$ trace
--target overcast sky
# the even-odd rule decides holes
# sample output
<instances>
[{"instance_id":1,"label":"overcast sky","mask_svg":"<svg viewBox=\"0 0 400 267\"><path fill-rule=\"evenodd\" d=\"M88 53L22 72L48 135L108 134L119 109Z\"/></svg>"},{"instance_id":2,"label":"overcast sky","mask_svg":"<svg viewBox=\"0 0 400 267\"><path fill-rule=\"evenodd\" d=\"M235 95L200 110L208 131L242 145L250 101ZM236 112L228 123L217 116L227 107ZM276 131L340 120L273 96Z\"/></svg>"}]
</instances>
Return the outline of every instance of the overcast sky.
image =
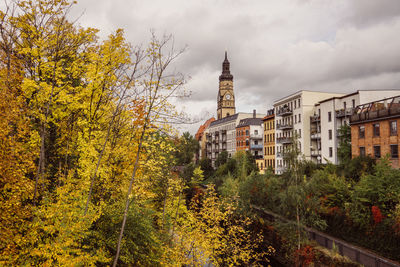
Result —
<instances>
[{"instance_id":1,"label":"overcast sky","mask_svg":"<svg viewBox=\"0 0 400 267\"><path fill-rule=\"evenodd\" d=\"M82 26L99 28L102 36L106 36L118 28L124 28L128 40L135 44L148 42L151 28L159 34L168 33L173 35L177 46L188 46L188 50L181 57L177 63L177 69L191 77L186 86L192 93L191 98L185 100L178 106L193 116L202 116L204 120L211 116L216 116L216 103L218 88L218 78L220 74L225 50L227 50L234 79L234 88L236 99L236 111L241 112L250 112L254 109L263 114L272 106L273 101L299 90L312 90L347 93L362 89L389 89L400 88L400 0L394 0L207 0L140 0L79 0L71 15L83 14L79 21ZM196 132L199 124L184 127L192 133Z\"/></svg>"}]
</instances>

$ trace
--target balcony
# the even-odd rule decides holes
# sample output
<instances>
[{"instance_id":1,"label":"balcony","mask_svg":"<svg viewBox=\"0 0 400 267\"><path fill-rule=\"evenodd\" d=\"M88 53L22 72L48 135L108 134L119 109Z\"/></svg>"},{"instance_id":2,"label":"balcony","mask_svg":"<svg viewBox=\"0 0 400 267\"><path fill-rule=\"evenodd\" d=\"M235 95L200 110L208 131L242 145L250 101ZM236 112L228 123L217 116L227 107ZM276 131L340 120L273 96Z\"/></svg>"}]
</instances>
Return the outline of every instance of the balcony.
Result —
<instances>
[{"instance_id":1,"label":"balcony","mask_svg":"<svg viewBox=\"0 0 400 267\"><path fill-rule=\"evenodd\" d=\"M292 143L292 139L289 137L280 137L276 139L277 143L286 144L290 144Z\"/></svg>"},{"instance_id":2,"label":"balcony","mask_svg":"<svg viewBox=\"0 0 400 267\"><path fill-rule=\"evenodd\" d=\"M255 150L262 150L263 149L263 145L261 144L256 144L258 145L254 144L250 144L250 149Z\"/></svg>"},{"instance_id":3,"label":"balcony","mask_svg":"<svg viewBox=\"0 0 400 267\"><path fill-rule=\"evenodd\" d=\"M277 116L285 116L292 115L293 113L291 109L288 107L286 106L282 108L277 111Z\"/></svg>"},{"instance_id":4,"label":"balcony","mask_svg":"<svg viewBox=\"0 0 400 267\"><path fill-rule=\"evenodd\" d=\"M311 155L312 157L316 157L321 156L321 150L315 149L311 149Z\"/></svg>"},{"instance_id":5,"label":"balcony","mask_svg":"<svg viewBox=\"0 0 400 267\"><path fill-rule=\"evenodd\" d=\"M250 138L253 139L258 139L262 140L263 139L263 135L259 134L250 134Z\"/></svg>"},{"instance_id":6,"label":"balcony","mask_svg":"<svg viewBox=\"0 0 400 267\"><path fill-rule=\"evenodd\" d=\"M353 113L353 108L348 108L346 109L341 109L336 111L336 116L337 118L348 117L352 115Z\"/></svg>"},{"instance_id":7,"label":"balcony","mask_svg":"<svg viewBox=\"0 0 400 267\"><path fill-rule=\"evenodd\" d=\"M350 123L352 124L354 123L365 122L384 119L400 115L400 96L388 98L382 100L369 103L357 106L350 118Z\"/></svg>"},{"instance_id":8,"label":"balcony","mask_svg":"<svg viewBox=\"0 0 400 267\"><path fill-rule=\"evenodd\" d=\"M254 155L254 157L253 155L254 159L263 159L263 156L261 155Z\"/></svg>"},{"instance_id":9,"label":"balcony","mask_svg":"<svg viewBox=\"0 0 400 267\"><path fill-rule=\"evenodd\" d=\"M320 122L320 116L318 115L312 115L314 116L310 116L310 121L311 123L315 123Z\"/></svg>"},{"instance_id":10,"label":"balcony","mask_svg":"<svg viewBox=\"0 0 400 267\"><path fill-rule=\"evenodd\" d=\"M293 129L293 125L291 124L277 124L277 129L280 130L289 130Z\"/></svg>"},{"instance_id":11,"label":"balcony","mask_svg":"<svg viewBox=\"0 0 400 267\"><path fill-rule=\"evenodd\" d=\"M311 135L311 140L317 140L321 139L321 133L319 132L312 132Z\"/></svg>"}]
</instances>

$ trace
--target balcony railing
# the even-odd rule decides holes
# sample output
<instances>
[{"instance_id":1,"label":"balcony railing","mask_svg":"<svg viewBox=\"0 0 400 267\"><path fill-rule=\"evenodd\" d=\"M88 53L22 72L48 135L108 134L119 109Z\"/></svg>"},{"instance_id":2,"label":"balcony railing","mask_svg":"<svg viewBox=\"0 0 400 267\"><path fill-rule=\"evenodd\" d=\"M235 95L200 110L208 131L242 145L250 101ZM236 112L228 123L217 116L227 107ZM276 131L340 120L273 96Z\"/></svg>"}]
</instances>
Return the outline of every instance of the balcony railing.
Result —
<instances>
[{"instance_id":1,"label":"balcony railing","mask_svg":"<svg viewBox=\"0 0 400 267\"><path fill-rule=\"evenodd\" d=\"M277 141L277 143L285 144L289 144L292 143L292 139L289 137L280 137L276 139Z\"/></svg>"},{"instance_id":2,"label":"balcony railing","mask_svg":"<svg viewBox=\"0 0 400 267\"><path fill-rule=\"evenodd\" d=\"M387 98L382 100L369 103L357 106L350 118L350 123L355 123L365 121L369 121L386 118L386 117L399 116L400 114L400 95L395 97Z\"/></svg>"},{"instance_id":3,"label":"balcony railing","mask_svg":"<svg viewBox=\"0 0 400 267\"><path fill-rule=\"evenodd\" d=\"M352 115L353 113L353 108L346 108L348 109L344 109L338 110L336 112L336 117L339 118L344 117L348 117Z\"/></svg>"},{"instance_id":4,"label":"balcony railing","mask_svg":"<svg viewBox=\"0 0 400 267\"><path fill-rule=\"evenodd\" d=\"M259 134L250 134L250 138L253 139L263 139L263 135Z\"/></svg>"},{"instance_id":5,"label":"balcony railing","mask_svg":"<svg viewBox=\"0 0 400 267\"><path fill-rule=\"evenodd\" d=\"M316 157L321 156L321 150L315 149L311 149L311 156Z\"/></svg>"},{"instance_id":6,"label":"balcony railing","mask_svg":"<svg viewBox=\"0 0 400 267\"><path fill-rule=\"evenodd\" d=\"M310 116L310 122L313 123L320 122L320 116L318 115L312 115L314 116Z\"/></svg>"},{"instance_id":7,"label":"balcony railing","mask_svg":"<svg viewBox=\"0 0 400 267\"><path fill-rule=\"evenodd\" d=\"M284 107L280 109L277 112L277 116L285 116L292 115L293 112L292 111L289 107Z\"/></svg>"},{"instance_id":8,"label":"balcony railing","mask_svg":"<svg viewBox=\"0 0 400 267\"><path fill-rule=\"evenodd\" d=\"M262 150L263 149L263 145L261 144L256 144L258 145L254 144L250 144L250 149Z\"/></svg>"},{"instance_id":9,"label":"balcony railing","mask_svg":"<svg viewBox=\"0 0 400 267\"><path fill-rule=\"evenodd\" d=\"M311 139L314 140L321 139L321 133L319 132L313 132L315 133L311 133Z\"/></svg>"},{"instance_id":10,"label":"balcony railing","mask_svg":"<svg viewBox=\"0 0 400 267\"><path fill-rule=\"evenodd\" d=\"M293 129L293 125L291 124L277 124L277 129L280 130L289 130Z\"/></svg>"}]
</instances>

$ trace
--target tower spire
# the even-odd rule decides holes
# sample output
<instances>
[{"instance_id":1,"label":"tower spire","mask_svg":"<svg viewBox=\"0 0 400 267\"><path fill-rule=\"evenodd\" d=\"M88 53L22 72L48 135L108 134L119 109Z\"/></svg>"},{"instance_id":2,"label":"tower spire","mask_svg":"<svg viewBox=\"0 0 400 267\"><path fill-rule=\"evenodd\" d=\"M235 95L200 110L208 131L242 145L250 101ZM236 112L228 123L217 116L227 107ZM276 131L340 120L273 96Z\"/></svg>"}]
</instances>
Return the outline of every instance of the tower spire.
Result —
<instances>
[{"instance_id":1,"label":"tower spire","mask_svg":"<svg viewBox=\"0 0 400 267\"><path fill-rule=\"evenodd\" d=\"M225 51L225 58L222 64L222 73L219 77L220 82L221 81L225 80L232 81L233 79L233 75L231 75L230 70L230 62L228 60L227 55L227 51Z\"/></svg>"}]
</instances>

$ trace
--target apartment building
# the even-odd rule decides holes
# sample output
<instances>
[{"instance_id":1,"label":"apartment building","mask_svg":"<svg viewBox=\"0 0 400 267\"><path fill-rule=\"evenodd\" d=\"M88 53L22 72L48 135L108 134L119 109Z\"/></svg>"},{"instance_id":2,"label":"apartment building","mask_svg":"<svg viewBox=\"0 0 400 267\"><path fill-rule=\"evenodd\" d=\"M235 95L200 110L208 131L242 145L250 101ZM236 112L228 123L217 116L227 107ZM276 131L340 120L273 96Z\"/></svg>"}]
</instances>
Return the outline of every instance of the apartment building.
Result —
<instances>
[{"instance_id":1,"label":"apartment building","mask_svg":"<svg viewBox=\"0 0 400 267\"><path fill-rule=\"evenodd\" d=\"M202 159L207 157L207 151L206 146L207 144L206 135L208 132L208 128L211 122L216 120L215 119L213 116L212 118L208 119L204 124L200 126L196 134L195 133L195 138L199 143L199 149L196 154L195 157L196 162L197 162Z\"/></svg>"},{"instance_id":2,"label":"apartment building","mask_svg":"<svg viewBox=\"0 0 400 267\"><path fill-rule=\"evenodd\" d=\"M313 115L315 104L325 99L337 96L342 96L342 94L331 93L310 91L302 90L278 100L274 102L275 116L275 167L275 173L280 174L286 169L287 165L284 159L284 154L292 143L293 139L293 136L297 136L300 150L307 160L311 160L310 147L310 116Z\"/></svg>"},{"instance_id":3,"label":"apartment building","mask_svg":"<svg viewBox=\"0 0 400 267\"><path fill-rule=\"evenodd\" d=\"M400 96L394 96L396 97L386 98L381 100L368 103L357 106L354 113L350 118L352 145L352 156L367 155L378 159L388 154L393 168L400 168L399 153L399 143L400 143L398 126L400 122Z\"/></svg>"},{"instance_id":4,"label":"apartment building","mask_svg":"<svg viewBox=\"0 0 400 267\"><path fill-rule=\"evenodd\" d=\"M264 165L260 164L260 173L265 173L265 169L271 168L274 172L275 170L275 126L274 119L275 121L274 109L270 109L269 111L268 109L267 115L262 119L263 121L263 127L264 131L263 140L263 145Z\"/></svg>"},{"instance_id":5,"label":"apartment building","mask_svg":"<svg viewBox=\"0 0 400 267\"><path fill-rule=\"evenodd\" d=\"M208 133L206 136L207 146L206 144L207 152L207 157L211 159L213 166L217 157L220 152L224 151L228 151L228 157L232 157L236 151L236 128L241 120L248 118L263 118L266 114L242 113L237 113L212 122L208 128Z\"/></svg>"},{"instance_id":6,"label":"apartment building","mask_svg":"<svg viewBox=\"0 0 400 267\"><path fill-rule=\"evenodd\" d=\"M262 118L257 118L254 110L253 118L247 118L240 120L238 125L236 128L236 151L250 151L256 160L264 158L262 152L263 148L262 142L263 138Z\"/></svg>"},{"instance_id":7,"label":"apartment building","mask_svg":"<svg viewBox=\"0 0 400 267\"><path fill-rule=\"evenodd\" d=\"M309 119L310 121L310 154L313 161L317 163L325 163L330 162L335 164L339 163L337 152L339 141L339 129L345 124L349 125L350 118L356 106L380 99L386 97L391 97L400 94L400 90L357 90L359 91L344 95L344 94L324 99L315 104L313 112Z\"/></svg>"}]
</instances>

